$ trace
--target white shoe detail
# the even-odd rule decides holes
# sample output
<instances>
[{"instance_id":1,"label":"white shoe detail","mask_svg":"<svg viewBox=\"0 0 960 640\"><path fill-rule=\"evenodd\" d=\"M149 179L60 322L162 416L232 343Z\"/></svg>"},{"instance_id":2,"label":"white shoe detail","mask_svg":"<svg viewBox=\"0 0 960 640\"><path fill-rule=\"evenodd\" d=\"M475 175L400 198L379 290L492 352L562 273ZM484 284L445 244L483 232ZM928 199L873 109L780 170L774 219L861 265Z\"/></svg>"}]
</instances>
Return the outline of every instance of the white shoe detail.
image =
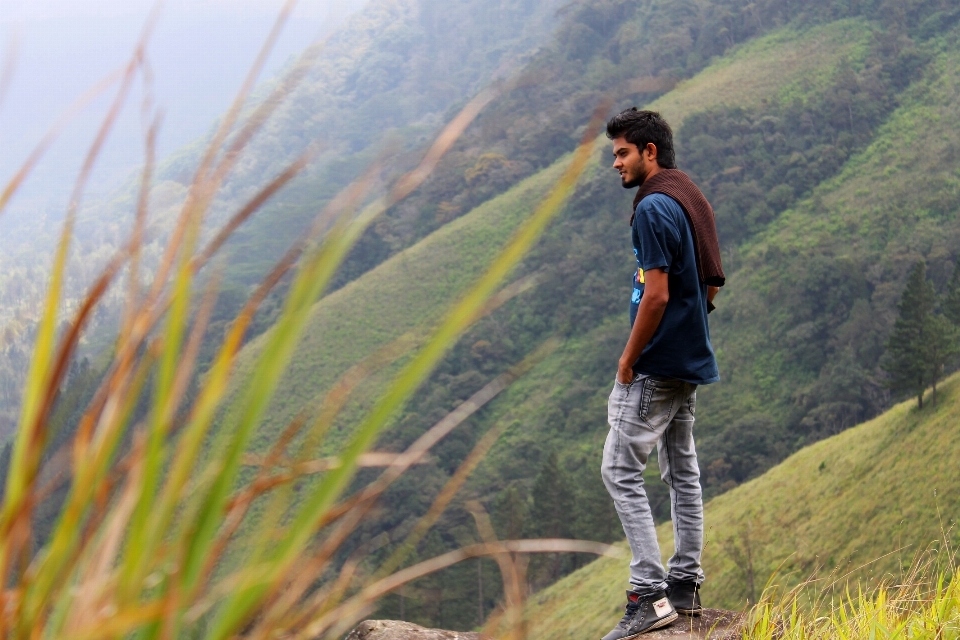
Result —
<instances>
[{"instance_id":1,"label":"white shoe detail","mask_svg":"<svg viewBox=\"0 0 960 640\"><path fill-rule=\"evenodd\" d=\"M662 598L653 603L653 607L657 617L662 617L667 615L672 612L672 608L667 598Z\"/></svg>"}]
</instances>

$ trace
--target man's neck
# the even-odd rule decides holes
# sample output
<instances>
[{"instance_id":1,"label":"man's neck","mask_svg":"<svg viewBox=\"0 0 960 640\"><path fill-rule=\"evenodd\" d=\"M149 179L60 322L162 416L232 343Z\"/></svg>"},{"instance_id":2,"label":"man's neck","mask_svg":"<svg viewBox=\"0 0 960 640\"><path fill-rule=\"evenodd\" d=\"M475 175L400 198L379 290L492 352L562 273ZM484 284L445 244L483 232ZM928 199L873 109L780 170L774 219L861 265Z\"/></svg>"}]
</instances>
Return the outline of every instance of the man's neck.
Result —
<instances>
[{"instance_id":1,"label":"man's neck","mask_svg":"<svg viewBox=\"0 0 960 640\"><path fill-rule=\"evenodd\" d=\"M654 164L648 171L645 177L644 182L652 178L663 170L658 164L654 163Z\"/></svg>"}]
</instances>

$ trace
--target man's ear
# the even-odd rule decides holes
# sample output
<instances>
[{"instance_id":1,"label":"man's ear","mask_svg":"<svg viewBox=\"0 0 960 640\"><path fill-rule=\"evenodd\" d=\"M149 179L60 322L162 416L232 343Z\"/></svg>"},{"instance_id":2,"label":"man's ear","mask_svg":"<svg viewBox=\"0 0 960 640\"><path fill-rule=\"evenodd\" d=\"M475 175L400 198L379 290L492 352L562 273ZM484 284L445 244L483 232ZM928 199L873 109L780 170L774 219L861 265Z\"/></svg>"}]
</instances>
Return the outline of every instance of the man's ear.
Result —
<instances>
[{"instance_id":1,"label":"man's ear","mask_svg":"<svg viewBox=\"0 0 960 640\"><path fill-rule=\"evenodd\" d=\"M658 152L657 147L653 142L649 142L644 149L643 156L647 159L653 161L657 160Z\"/></svg>"}]
</instances>

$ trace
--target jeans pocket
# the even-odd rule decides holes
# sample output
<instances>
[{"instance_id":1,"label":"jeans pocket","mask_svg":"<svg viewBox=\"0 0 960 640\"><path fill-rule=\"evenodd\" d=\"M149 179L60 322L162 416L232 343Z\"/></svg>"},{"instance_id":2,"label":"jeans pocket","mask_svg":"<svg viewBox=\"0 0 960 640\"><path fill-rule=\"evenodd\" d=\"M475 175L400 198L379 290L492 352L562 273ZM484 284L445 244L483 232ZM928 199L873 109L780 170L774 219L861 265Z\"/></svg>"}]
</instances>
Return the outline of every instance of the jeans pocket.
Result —
<instances>
[{"instance_id":1,"label":"jeans pocket","mask_svg":"<svg viewBox=\"0 0 960 640\"><path fill-rule=\"evenodd\" d=\"M670 420L674 412L673 409L683 385L682 381L658 377L644 376L640 394L639 419L651 428L656 429L666 422Z\"/></svg>"},{"instance_id":2,"label":"jeans pocket","mask_svg":"<svg viewBox=\"0 0 960 640\"><path fill-rule=\"evenodd\" d=\"M614 390L629 391L638 380L641 376L635 373L630 383L621 383L615 374L614 385Z\"/></svg>"}]
</instances>

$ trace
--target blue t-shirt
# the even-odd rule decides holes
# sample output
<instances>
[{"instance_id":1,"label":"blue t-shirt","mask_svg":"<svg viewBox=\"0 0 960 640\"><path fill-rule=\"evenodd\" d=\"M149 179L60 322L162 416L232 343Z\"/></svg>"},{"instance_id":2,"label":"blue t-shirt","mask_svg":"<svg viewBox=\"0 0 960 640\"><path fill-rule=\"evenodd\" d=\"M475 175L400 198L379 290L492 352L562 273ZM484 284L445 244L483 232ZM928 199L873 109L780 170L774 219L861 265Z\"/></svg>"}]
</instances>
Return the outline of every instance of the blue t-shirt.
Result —
<instances>
[{"instance_id":1,"label":"blue t-shirt","mask_svg":"<svg viewBox=\"0 0 960 640\"><path fill-rule=\"evenodd\" d=\"M668 273L669 300L658 328L633 367L635 372L679 379L695 384L707 384L720 380L715 356L710 340L707 313L707 285L700 280L697 268L693 236L689 222L681 206L672 198L664 194L654 193L643 198L637 207L632 230L632 240L638 268L634 278L634 286L630 310L631 327L635 320L645 285L644 271L659 268Z\"/></svg>"}]
</instances>

